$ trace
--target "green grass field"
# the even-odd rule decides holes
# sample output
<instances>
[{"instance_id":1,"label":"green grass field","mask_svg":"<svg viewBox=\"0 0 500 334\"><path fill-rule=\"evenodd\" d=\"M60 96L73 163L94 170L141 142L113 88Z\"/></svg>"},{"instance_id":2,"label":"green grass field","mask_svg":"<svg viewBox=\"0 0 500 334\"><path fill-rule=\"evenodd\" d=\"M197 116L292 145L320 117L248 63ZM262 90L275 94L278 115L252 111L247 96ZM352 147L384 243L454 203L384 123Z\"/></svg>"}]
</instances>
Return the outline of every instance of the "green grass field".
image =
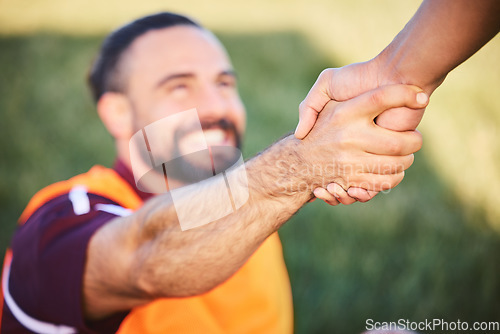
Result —
<instances>
[{"instance_id":1,"label":"green grass field","mask_svg":"<svg viewBox=\"0 0 500 334\"><path fill-rule=\"evenodd\" d=\"M449 78L435 95L421 126L425 143L401 185L387 194L379 195L369 203L333 208L317 201L304 208L285 225L280 232L293 289L296 333L359 333L364 329L366 318L381 321L396 321L401 318L417 321L436 318L452 321L500 321L500 248L498 191L500 172L500 105L498 98L500 83L500 47L498 38ZM84 82L87 69L103 37L102 33L71 33L64 29L41 32L43 26L25 30L13 25L8 29L0 24L3 34L0 38L0 195L0 250L4 250L15 227L15 221L31 196L43 186L88 170L94 164L111 165L114 159L113 142L98 119ZM240 79L240 90L248 111L248 125L244 148L245 157L249 158L295 127L297 119L297 106L323 68L343 65L349 62L367 59L387 43L398 30L384 23L380 38L363 48L353 40L354 55L345 50L351 46L344 42L329 51L318 48L318 41L309 37L310 31L295 29L279 29L251 32L220 30L219 36L229 50ZM355 30L357 20L371 26L375 22L368 18L371 2L354 1L351 6L346 2L339 5L339 18L354 10L360 15L352 17L350 34L375 36L377 31ZM382 1L385 6L394 6L406 14L397 19L405 23L409 14L393 1ZM377 15L384 15L383 8L376 11Z\"/></svg>"}]
</instances>

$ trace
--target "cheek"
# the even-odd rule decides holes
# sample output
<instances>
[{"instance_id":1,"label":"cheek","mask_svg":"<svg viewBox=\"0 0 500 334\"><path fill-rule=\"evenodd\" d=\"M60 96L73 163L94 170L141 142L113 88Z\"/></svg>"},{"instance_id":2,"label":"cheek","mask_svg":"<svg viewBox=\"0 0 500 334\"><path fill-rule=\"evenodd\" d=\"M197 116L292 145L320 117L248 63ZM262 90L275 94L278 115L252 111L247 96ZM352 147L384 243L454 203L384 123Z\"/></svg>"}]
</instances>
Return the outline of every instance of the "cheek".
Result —
<instances>
[{"instance_id":1,"label":"cheek","mask_svg":"<svg viewBox=\"0 0 500 334\"><path fill-rule=\"evenodd\" d=\"M246 125L246 111L244 106L242 102L238 99L239 100L235 102L233 106L233 112L233 121L237 128L240 134L242 135L245 133Z\"/></svg>"},{"instance_id":2,"label":"cheek","mask_svg":"<svg viewBox=\"0 0 500 334\"><path fill-rule=\"evenodd\" d=\"M238 128L240 132L241 136L243 136L245 134L246 130L246 111L244 110L242 110L241 117L241 129L239 126Z\"/></svg>"},{"instance_id":3,"label":"cheek","mask_svg":"<svg viewBox=\"0 0 500 334\"><path fill-rule=\"evenodd\" d=\"M172 106L165 104L157 104L155 105L149 105L147 110L142 109L138 110L134 113L135 118L134 123L135 132L144 129L149 140L156 142L158 147L161 146L161 151L170 152L172 148L172 144L174 141L175 132L180 126L178 117L172 117L176 112L172 111Z\"/></svg>"},{"instance_id":4,"label":"cheek","mask_svg":"<svg viewBox=\"0 0 500 334\"><path fill-rule=\"evenodd\" d=\"M140 123L144 126L151 124L164 119L167 119L171 116L185 110L180 106L176 104L169 101L164 101L166 102L161 102L150 104L145 108L140 111L141 119ZM164 123L171 125L167 131L170 131L170 128L176 126L176 121Z\"/></svg>"}]
</instances>

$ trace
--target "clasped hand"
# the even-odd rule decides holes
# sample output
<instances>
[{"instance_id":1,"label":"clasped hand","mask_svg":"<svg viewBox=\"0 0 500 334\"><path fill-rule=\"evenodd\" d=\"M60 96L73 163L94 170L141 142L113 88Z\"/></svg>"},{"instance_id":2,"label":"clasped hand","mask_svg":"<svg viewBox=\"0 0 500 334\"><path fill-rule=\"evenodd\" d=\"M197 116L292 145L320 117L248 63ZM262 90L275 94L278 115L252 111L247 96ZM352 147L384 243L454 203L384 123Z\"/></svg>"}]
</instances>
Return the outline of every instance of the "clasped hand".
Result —
<instances>
[{"instance_id":1,"label":"clasped hand","mask_svg":"<svg viewBox=\"0 0 500 334\"><path fill-rule=\"evenodd\" d=\"M317 170L314 164L331 164L330 172L326 175L315 175L308 181L313 187L315 196L332 205L353 203L357 200L364 202L371 199L380 191L391 189L401 182L405 170L410 167L414 159L413 154L422 147L422 135L416 130L397 131L388 129L377 124L376 120L379 115L388 110L414 110L414 118L418 118L417 125L428 99L421 89L415 86L397 84L384 86L374 89L341 103L321 95L325 105L322 111L301 116L301 120L296 132L296 137L303 138L301 143L304 148L304 160L310 170ZM321 89L317 83L308 96Z\"/></svg>"}]
</instances>

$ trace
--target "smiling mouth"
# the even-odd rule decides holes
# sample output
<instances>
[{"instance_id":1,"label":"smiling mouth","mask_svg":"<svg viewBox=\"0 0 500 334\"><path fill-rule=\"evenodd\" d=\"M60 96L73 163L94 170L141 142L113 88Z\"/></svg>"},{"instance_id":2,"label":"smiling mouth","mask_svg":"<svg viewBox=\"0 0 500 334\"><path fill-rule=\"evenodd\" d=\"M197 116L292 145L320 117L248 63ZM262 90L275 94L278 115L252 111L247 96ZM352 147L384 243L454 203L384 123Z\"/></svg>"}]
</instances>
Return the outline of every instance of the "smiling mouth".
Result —
<instances>
[{"instance_id":1,"label":"smiling mouth","mask_svg":"<svg viewBox=\"0 0 500 334\"><path fill-rule=\"evenodd\" d=\"M208 147L221 146L236 146L236 140L235 136L233 132L227 129L223 129L219 127L212 127L201 131L193 131L186 134L179 138L178 144L179 152L183 155L202 150Z\"/></svg>"}]
</instances>

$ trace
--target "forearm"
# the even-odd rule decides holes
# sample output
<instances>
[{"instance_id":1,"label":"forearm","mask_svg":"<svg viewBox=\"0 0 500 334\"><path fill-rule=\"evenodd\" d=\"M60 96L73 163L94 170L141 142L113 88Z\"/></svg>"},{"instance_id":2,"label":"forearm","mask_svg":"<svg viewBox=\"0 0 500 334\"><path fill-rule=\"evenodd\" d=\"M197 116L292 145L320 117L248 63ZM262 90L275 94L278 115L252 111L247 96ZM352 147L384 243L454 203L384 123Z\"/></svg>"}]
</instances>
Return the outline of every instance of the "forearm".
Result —
<instances>
[{"instance_id":1,"label":"forearm","mask_svg":"<svg viewBox=\"0 0 500 334\"><path fill-rule=\"evenodd\" d=\"M500 0L424 0L418 11L399 34L395 38L381 53L370 61L348 65L337 69L328 69L323 71L299 108L300 120L295 133L297 138L305 138L313 127L319 114L329 100L344 101L376 88L392 84L410 84L422 88L428 96L442 83L448 73L472 55L497 34L500 29ZM375 122L385 128L398 131L414 130L418 126L425 109L412 110L405 108L394 108L382 113Z\"/></svg>"},{"instance_id":2,"label":"forearm","mask_svg":"<svg viewBox=\"0 0 500 334\"><path fill-rule=\"evenodd\" d=\"M481 0L477 1L463 0L424 0L418 11L391 43L375 59L379 64L380 75L384 77L383 82L413 84L422 88L429 94L442 83L448 73L476 52L500 31L500 0Z\"/></svg>"},{"instance_id":3,"label":"forearm","mask_svg":"<svg viewBox=\"0 0 500 334\"><path fill-rule=\"evenodd\" d=\"M373 119L385 109L401 106L414 107L423 105L416 101L416 87L393 85L378 89L342 103L331 101L319 117L317 125L305 140L299 140L291 135L279 141L245 164L246 178L231 168L226 170L226 184L215 184L216 177L201 182L193 189L180 188L182 196L176 197L175 190L152 199L133 215L115 219L94 234L88 248L88 259L85 271L83 289L85 310L88 318L95 319L148 302L156 298L191 296L203 293L217 286L236 272L255 251L264 240L278 229L303 205L313 197L313 190L334 181L346 188L355 186L377 191L389 189L401 182L403 172L413 161L412 153L421 148L421 136L415 132L402 133L389 131L374 125ZM237 193L235 188L248 186L248 200L233 212L227 215L219 195L228 191L227 183L233 195ZM179 220L186 211L195 222L211 221L204 216L217 212L220 218L199 227L182 231ZM180 207L185 211L175 211Z\"/></svg>"},{"instance_id":4,"label":"forearm","mask_svg":"<svg viewBox=\"0 0 500 334\"><path fill-rule=\"evenodd\" d=\"M119 309L128 309L160 297L177 297L197 295L212 289L227 279L239 269L269 235L274 232L311 198L311 189L298 189L302 180L301 173L291 173L292 169L282 164L302 165L295 146L304 145L290 135L246 163L249 197L247 203L233 213L207 225L185 231L181 231L171 196L166 194L153 198L132 216L115 220L100 230L92 240L89 249L89 259L93 260L88 264L84 289L86 293L86 309L90 318L99 318ZM193 213L217 210L219 204L210 196L206 196L204 203L192 203ZM128 298L101 298L108 291ZM208 182L197 190L202 193L210 193ZM115 265L116 270L104 270Z\"/></svg>"},{"instance_id":5,"label":"forearm","mask_svg":"<svg viewBox=\"0 0 500 334\"><path fill-rule=\"evenodd\" d=\"M240 268L266 238L274 232L311 198L310 192L289 191L281 185L285 183L293 185L301 182L300 174L293 174L277 167L276 161L285 161L298 164L299 158L294 147L299 143L293 138L287 137L269 148L265 151L245 164L246 173L248 180L248 201L234 212L207 225L181 232L171 204L165 207L161 200L145 210L150 212L146 223L156 229L143 240L153 244L140 248L138 258L145 258L137 264L141 269L136 272L142 272L143 279L139 280L146 291L150 291L153 297L170 297L189 296L206 292L224 281ZM209 213L221 204L210 198L210 189L211 185L208 183L199 190L205 199L205 203L194 203L189 199L193 215ZM240 187L247 186L240 183Z\"/></svg>"}]
</instances>

